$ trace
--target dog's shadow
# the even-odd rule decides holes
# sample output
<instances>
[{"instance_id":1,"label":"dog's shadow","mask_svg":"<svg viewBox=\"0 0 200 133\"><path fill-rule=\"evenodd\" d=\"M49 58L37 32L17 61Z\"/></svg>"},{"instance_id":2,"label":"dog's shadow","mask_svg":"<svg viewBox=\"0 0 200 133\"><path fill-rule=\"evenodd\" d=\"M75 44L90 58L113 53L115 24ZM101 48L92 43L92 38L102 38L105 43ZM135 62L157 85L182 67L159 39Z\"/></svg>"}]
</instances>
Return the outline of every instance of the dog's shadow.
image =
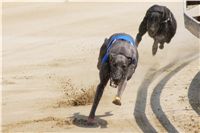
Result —
<instances>
[{"instance_id":1,"label":"dog's shadow","mask_svg":"<svg viewBox=\"0 0 200 133\"><path fill-rule=\"evenodd\" d=\"M99 115L95 116L95 123L91 124L90 124L87 122L88 116L82 115L79 113L74 113L72 117L71 118L73 124L79 127L90 128L99 128L97 127L103 128L107 128L107 124L108 124L106 120L99 118L102 117L110 116L114 115L110 112L105 112L105 114L103 115Z\"/></svg>"}]
</instances>

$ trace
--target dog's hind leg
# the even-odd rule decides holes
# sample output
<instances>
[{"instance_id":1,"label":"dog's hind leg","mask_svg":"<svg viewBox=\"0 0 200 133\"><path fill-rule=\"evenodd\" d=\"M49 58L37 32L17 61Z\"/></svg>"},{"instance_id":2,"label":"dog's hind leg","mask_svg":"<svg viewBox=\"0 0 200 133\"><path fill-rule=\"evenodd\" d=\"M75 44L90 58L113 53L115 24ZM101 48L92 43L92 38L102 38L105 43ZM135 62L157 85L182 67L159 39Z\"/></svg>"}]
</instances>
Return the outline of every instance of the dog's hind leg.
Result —
<instances>
[{"instance_id":1,"label":"dog's hind leg","mask_svg":"<svg viewBox=\"0 0 200 133\"><path fill-rule=\"evenodd\" d=\"M158 47L158 43L155 39L154 42L154 43L152 47L152 54L153 56L156 55Z\"/></svg>"},{"instance_id":2,"label":"dog's hind leg","mask_svg":"<svg viewBox=\"0 0 200 133\"><path fill-rule=\"evenodd\" d=\"M94 123L94 119L96 110L98 105L103 93L104 89L108 82L110 76L109 75L109 69L107 65L108 64L104 64L101 66L100 73L100 83L98 84L96 92L93 103L88 119L88 122L89 124Z\"/></svg>"},{"instance_id":3,"label":"dog's hind leg","mask_svg":"<svg viewBox=\"0 0 200 133\"><path fill-rule=\"evenodd\" d=\"M99 55L98 60L97 67L100 71L102 59L103 57L106 53L108 40L107 37L104 41L103 45L101 46Z\"/></svg>"},{"instance_id":4,"label":"dog's hind leg","mask_svg":"<svg viewBox=\"0 0 200 133\"><path fill-rule=\"evenodd\" d=\"M114 100L113 99L113 103L116 105L119 105L120 107L121 103L121 97L126 87L127 83L127 79L126 79L122 81L119 85L117 94Z\"/></svg>"}]
</instances>

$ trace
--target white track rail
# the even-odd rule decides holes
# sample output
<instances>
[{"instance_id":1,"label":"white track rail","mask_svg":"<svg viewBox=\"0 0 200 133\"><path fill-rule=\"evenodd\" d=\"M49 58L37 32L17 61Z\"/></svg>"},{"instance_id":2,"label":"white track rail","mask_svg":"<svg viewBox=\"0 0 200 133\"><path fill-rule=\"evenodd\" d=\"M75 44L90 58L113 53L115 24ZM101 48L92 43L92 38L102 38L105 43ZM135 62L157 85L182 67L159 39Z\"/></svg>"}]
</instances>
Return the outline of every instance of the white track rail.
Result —
<instances>
[{"instance_id":1,"label":"white track rail","mask_svg":"<svg viewBox=\"0 0 200 133\"><path fill-rule=\"evenodd\" d=\"M194 16L189 15L187 12L187 0L184 0L184 19L185 27L194 35L199 38L200 38L200 22L198 21L194 18L192 17Z\"/></svg>"}]
</instances>

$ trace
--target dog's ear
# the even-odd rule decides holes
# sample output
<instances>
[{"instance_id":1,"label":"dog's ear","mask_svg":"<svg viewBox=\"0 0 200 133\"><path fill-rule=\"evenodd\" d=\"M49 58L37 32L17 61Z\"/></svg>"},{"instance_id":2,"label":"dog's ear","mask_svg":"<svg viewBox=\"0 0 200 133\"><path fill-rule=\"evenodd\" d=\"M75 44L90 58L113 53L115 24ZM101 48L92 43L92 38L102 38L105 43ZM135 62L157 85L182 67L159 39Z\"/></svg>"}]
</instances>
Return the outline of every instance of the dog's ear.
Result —
<instances>
[{"instance_id":1,"label":"dog's ear","mask_svg":"<svg viewBox=\"0 0 200 133\"><path fill-rule=\"evenodd\" d=\"M168 14L170 13L168 9L165 7L164 7L163 11L163 15L162 16L163 20L167 20L165 19L169 18L170 15Z\"/></svg>"},{"instance_id":2,"label":"dog's ear","mask_svg":"<svg viewBox=\"0 0 200 133\"><path fill-rule=\"evenodd\" d=\"M162 13L162 17L164 20L166 16L166 12L164 8L163 8L160 13Z\"/></svg>"},{"instance_id":3,"label":"dog's ear","mask_svg":"<svg viewBox=\"0 0 200 133\"><path fill-rule=\"evenodd\" d=\"M112 61L116 55L117 54L111 53L109 55L109 61Z\"/></svg>"}]
</instances>

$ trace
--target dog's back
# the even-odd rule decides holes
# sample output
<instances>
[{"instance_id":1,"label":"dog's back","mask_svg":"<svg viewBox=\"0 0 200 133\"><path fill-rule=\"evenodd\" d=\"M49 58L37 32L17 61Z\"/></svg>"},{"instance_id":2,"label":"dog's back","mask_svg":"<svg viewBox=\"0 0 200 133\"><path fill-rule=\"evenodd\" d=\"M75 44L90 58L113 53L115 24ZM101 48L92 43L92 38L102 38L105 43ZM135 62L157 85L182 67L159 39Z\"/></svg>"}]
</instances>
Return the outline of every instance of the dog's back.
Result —
<instances>
[{"instance_id":1,"label":"dog's back","mask_svg":"<svg viewBox=\"0 0 200 133\"><path fill-rule=\"evenodd\" d=\"M117 54L121 54L129 58L134 58L132 57L136 55L133 55L133 53L136 53L138 56L137 50L137 46L136 46L133 38L129 35L125 33L116 33L114 34L107 39L107 37L104 41L103 45L101 47L98 60L97 68L100 69L102 62L105 62L106 59L104 58L109 58L104 56L107 54L108 54L108 47L110 50L109 52L112 52ZM115 40L115 38L118 36L124 36L128 37L128 39L123 41L124 42L117 40L119 39ZM112 42L112 46L111 44Z\"/></svg>"}]
</instances>

